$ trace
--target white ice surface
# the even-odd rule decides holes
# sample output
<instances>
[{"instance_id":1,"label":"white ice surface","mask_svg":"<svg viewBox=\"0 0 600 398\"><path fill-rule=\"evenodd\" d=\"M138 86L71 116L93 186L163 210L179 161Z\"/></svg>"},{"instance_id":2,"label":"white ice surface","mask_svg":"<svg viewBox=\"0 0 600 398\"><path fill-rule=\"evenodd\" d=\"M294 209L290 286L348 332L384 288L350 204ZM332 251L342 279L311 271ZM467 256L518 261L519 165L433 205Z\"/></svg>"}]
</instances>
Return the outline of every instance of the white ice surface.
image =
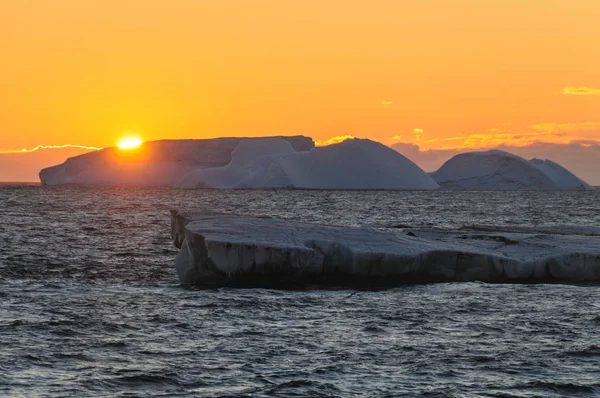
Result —
<instances>
[{"instance_id":1,"label":"white ice surface","mask_svg":"<svg viewBox=\"0 0 600 398\"><path fill-rule=\"evenodd\" d=\"M529 162L542 171L552 179L557 185L560 190L594 190L594 188L576 176L571 172L558 164L550 160L533 159Z\"/></svg>"},{"instance_id":2,"label":"white ice surface","mask_svg":"<svg viewBox=\"0 0 600 398\"><path fill-rule=\"evenodd\" d=\"M183 213L172 211L172 241L180 249L175 262L181 282L211 285L226 285L233 281L254 285L268 285L274 282L330 282L343 284L346 278L357 278L363 283L371 279L393 283L404 283L414 281L471 281L508 282L518 280L536 281L600 281L600 238L588 236L540 233L488 233L477 231L434 231L414 230L410 236L405 233L386 233L364 228L344 228L287 222L280 220L199 213Z\"/></svg>"},{"instance_id":3,"label":"white ice surface","mask_svg":"<svg viewBox=\"0 0 600 398\"><path fill-rule=\"evenodd\" d=\"M277 138L241 146L233 152L231 163L224 167L194 171L186 175L177 186L185 188L210 187L215 188L292 188L315 189L363 189L424 190L435 189L439 186L428 174L402 155L386 146L370 140L360 139L347 140L341 143L323 147L317 147L307 152L294 152Z\"/></svg>"},{"instance_id":4,"label":"white ice surface","mask_svg":"<svg viewBox=\"0 0 600 398\"><path fill-rule=\"evenodd\" d=\"M588 189L589 185L585 184L570 172L555 163L547 161L530 161L504 151L495 150L480 152L470 152L457 155L450 159L438 170L430 174L442 188L453 190L576 190Z\"/></svg>"},{"instance_id":5,"label":"white ice surface","mask_svg":"<svg viewBox=\"0 0 600 398\"><path fill-rule=\"evenodd\" d=\"M250 178L256 178L256 175L262 172L261 167L261 160L269 156L288 155L296 152L290 143L286 140L278 138L266 138L259 140L253 140L241 141L232 153L231 160L227 166L194 170L184 175L182 179L178 182L177 187L190 189L197 188L238 188L246 180ZM265 184L255 187L256 188L262 188Z\"/></svg>"},{"instance_id":6,"label":"white ice surface","mask_svg":"<svg viewBox=\"0 0 600 398\"><path fill-rule=\"evenodd\" d=\"M233 152L240 142L249 142L260 141L265 138L217 138L200 140L166 140L145 142L140 148L130 151L123 151L116 148L107 148L68 159L62 164L47 168L40 172L40 181L47 185L73 184L94 185L174 186L178 184L184 175L194 170L227 166L231 161ZM311 138L300 136L280 137L281 141L285 141L295 151L307 151L313 148L314 144Z\"/></svg>"}]
</instances>

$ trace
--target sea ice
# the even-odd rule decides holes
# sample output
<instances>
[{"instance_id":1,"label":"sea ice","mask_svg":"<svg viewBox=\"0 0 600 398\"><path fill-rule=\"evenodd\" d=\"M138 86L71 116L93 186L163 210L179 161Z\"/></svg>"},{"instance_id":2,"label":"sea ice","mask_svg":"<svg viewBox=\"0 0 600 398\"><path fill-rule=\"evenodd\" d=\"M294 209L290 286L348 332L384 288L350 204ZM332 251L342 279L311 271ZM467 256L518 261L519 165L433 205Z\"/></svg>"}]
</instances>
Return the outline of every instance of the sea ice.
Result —
<instances>
[{"instance_id":1,"label":"sea ice","mask_svg":"<svg viewBox=\"0 0 600 398\"><path fill-rule=\"evenodd\" d=\"M509 282L520 281L600 281L600 241L595 237L576 235L564 235L503 232L414 230L411 234L401 233L381 232L366 228L347 228L298 223L273 219L172 211L171 217L173 242L180 250L174 263L181 282L212 286L240 285L245 286L303 286L313 284L346 285L392 285L415 282L464 281Z\"/></svg>"}]
</instances>

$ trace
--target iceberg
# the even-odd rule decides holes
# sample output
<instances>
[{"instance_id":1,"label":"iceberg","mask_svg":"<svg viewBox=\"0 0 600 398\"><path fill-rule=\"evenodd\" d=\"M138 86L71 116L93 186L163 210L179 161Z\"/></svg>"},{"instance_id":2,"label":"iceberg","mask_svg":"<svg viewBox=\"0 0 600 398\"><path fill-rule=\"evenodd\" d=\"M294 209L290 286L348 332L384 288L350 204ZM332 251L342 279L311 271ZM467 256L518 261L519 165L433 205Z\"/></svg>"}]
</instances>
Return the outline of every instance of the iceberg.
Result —
<instances>
[{"instance_id":1,"label":"iceberg","mask_svg":"<svg viewBox=\"0 0 600 398\"><path fill-rule=\"evenodd\" d=\"M353 139L325 147L315 147L312 138L297 136L293 137L225 138L206 140L175 140L147 142L134 151L124 151L114 148L110 148L68 159L65 163L40 171L40 179L44 185L72 184L105 185L167 186L183 188L252 189L285 188L312 189L379 189L402 190L428 190L440 188L433 178L405 157L387 146L370 140Z\"/></svg>"},{"instance_id":2,"label":"iceberg","mask_svg":"<svg viewBox=\"0 0 600 398\"><path fill-rule=\"evenodd\" d=\"M171 214L171 234L174 245L179 249L174 266L182 283L206 286L285 287L304 287L314 285L377 287L419 282L464 281L508 282L583 282L600 280L600 240L595 236L557 234L545 233L421 230L403 231L399 233L377 231L369 228L350 228L309 224L266 218L257 218L196 212L187 213L173 210Z\"/></svg>"},{"instance_id":3,"label":"iceberg","mask_svg":"<svg viewBox=\"0 0 600 398\"><path fill-rule=\"evenodd\" d=\"M237 147L232 151L231 160L228 164L222 167L218 167L202 169L196 169L184 175L180 181L176 184L177 187L190 189L199 188L246 188L251 186L244 182L262 172L263 174L269 169L261 170L262 163L259 160L269 156L288 155L296 152L290 143L286 140L278 138L265 138L260 140L250 140L240 141ZM262 184L256 184L252 187L261 188L275 186L278 184L264 180Z\"/></svg>"},{"instance_id":4,"label":"iceberg","mask_svg":"<svg viewBox=\"0 0 600 398\"><path fill-rule=\"evenodd\" d=\"M287 143L278 138L250 142L241 142L232 155L231 163L224 167L208 169L194 170L183 177L178 186L182 188L197 188L201 187L220 188L288 188L311 189L378 189L401 190L427 190L439 188L438 184L426 173L416 165L399 153L380 143L365 139L351 139L337 144L315 148L309 151L299 152L292 150Z\"/></svg>"},{"instance_id":5,"label":"iceberg","mask_svg":"<svg viewBox=\"0 0 600 398\"><path fill-rule=\"evenodd\" d=\"M594 188L560 165L550 160L532 159L529 161L532 164L552 179L561 190L594 190Z\"/></svg>"},{"instance_id":6,"label":"iceberg","mask_svg":"<svg viewBox=\"0 0 600 398\"><path fill-rule=\"evenodd\" d=\"M450 159L438 170L430 174L443 189L452 190L501 190L505 191L520 190L541 191L564 190L587 190L594 189L561 166L551 161L534 159L530 161L510 153L498 150L490 150L481 152L471 152L459 154Z\"/></svg>"},{"instance_id":7,"label":"iceberg","mask_svg":"<svg viewBox=\"0 0 600 398\"><path fill-rule=\"evenodd\" d=\"M216 139L184 140L163 140L146 142L136 150L126 151L111 147L67 159L64 163L41 170L39 175L42 184L47 185L76 184L87 185L169 186L175 186L184 175L194 170L205 168L223 167L230 163L233 152L240 142L259 141L264 138L214 138ZM287 142L296 151L308 151L314 147L313 139L303 136L278 137Z\"/></svg>"}]
</instances>

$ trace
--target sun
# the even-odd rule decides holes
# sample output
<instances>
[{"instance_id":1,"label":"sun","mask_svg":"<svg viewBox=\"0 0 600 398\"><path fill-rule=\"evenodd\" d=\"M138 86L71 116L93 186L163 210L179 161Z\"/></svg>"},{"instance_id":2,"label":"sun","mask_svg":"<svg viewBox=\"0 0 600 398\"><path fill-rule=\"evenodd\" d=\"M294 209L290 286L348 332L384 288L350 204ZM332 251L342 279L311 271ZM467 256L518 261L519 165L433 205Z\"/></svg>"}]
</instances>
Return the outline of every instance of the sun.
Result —
<instances>
[{"instance_id":1,"label":"sun","mask_svg":"<svg viewBox=\"0 0 600 398\"><path fill-rule=\"evenodd\" d=\"M117 144L117 147L122 150L129 150L134 149L139 147L143 142L139 137L131 136L121 138Z\"/></svg>"}]
</instances>

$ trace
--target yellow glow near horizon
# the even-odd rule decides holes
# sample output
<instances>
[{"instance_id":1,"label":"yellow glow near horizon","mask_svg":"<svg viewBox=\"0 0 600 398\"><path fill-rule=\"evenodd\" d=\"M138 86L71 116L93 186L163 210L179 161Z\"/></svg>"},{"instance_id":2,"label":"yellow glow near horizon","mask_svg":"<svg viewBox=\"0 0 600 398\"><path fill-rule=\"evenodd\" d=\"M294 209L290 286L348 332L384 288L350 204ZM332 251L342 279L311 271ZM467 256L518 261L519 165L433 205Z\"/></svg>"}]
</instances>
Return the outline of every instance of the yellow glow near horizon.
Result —
<instances>
[{"instance_id":1,"label":"yellow glow near horizon","mask_svg":"<svg viewBox=\"0 0 600 398\"><path fill-rule=\"evenodd\" d=\"M454 149L549 142L600 141L599 129L587 126L600 123L600 51L594 51L593 38L600 37L600 0L501 0L351 1L335 0L177 1L176 7L168 0L90 0L0 1L0 88L0 150L72 143L97 147L115 146L122 134L151 140L304 134L324 143L333 136L350 135L391 144L400 142L417 145L422 149ZM561 130L537 130L539 126L561 126Z\"/></svg>"},{"instance_id":2,"label":"yellow glow near horizon","mask_svg":"<svg viewBox=\"0 0 600 398\"><path fill-rule=\"evenodd\" d=\"M126 137L119 140L117 147L122 150L129 150L137 148L142 145L143 141L138 137L132 136L128 137Z\"/></svg>"}]
</instances>

